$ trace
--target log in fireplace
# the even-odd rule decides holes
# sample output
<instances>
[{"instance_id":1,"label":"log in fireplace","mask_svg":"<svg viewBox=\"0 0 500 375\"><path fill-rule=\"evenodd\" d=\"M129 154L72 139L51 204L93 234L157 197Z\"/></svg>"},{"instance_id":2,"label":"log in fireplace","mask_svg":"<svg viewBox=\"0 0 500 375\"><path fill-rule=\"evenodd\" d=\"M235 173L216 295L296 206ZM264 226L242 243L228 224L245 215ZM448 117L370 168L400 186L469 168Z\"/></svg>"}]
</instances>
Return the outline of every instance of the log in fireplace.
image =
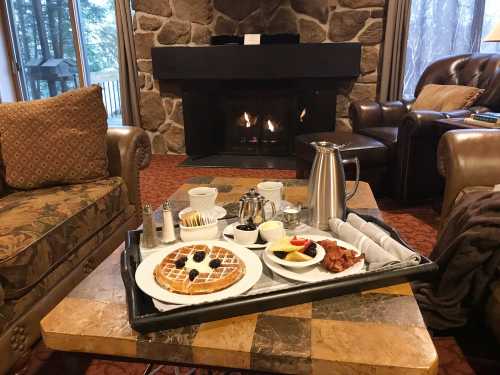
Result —
<instances>
[{"instance_id":1,"label":"log in fireplace","mask_svg":"<svg viewBox=\"0 0 500 375\"><path fill-rule=\"evenodd\" d=\"M182 95L186 149L187 154L193 157L200 157L217 154L233 155L288 156L293 155L293 138L299 134L323 131L333 131L335 127L336 97L337 88L359 76L361 47L358 43L326 43L313 44L254 45L250 46L234 45L198 47L157 47L152 50L154 78L159 80L161 93L167 95L172 92Z\"/></svg>"}]
</instances>

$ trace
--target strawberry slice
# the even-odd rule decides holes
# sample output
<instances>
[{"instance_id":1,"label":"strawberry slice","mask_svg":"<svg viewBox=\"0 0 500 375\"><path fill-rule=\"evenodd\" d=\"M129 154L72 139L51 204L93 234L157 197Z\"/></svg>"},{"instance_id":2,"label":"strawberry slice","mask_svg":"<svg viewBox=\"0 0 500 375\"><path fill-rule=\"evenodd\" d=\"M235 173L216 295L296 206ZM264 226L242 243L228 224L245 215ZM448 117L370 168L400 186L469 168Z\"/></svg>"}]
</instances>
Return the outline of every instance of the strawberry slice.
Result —
<instances>
[{"instance_id":1,"label":"strawberry slice","mask_svg":"<svg viewBox=\"0 0 500 375\"><path fill-rule=\"evenodd\" d=\"M291 244L295 246L303 246L310 240L299 238L298 239L295 235L290 241Z\"/></svg>"}]
</instances>

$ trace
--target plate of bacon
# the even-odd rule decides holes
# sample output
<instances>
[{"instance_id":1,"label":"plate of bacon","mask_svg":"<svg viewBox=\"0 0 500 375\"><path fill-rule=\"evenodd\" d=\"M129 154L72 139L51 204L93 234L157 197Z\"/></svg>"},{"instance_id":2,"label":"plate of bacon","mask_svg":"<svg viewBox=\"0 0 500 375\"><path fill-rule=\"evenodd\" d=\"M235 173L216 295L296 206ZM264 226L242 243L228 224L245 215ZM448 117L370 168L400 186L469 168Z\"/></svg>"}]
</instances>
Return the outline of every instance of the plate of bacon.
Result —
<instances>
[{"instance_id":1,"label":"plate of bacon","mask_svg":"<svg viewBox=\"0 0 500 375\"><path fill-rule=\"evenodd\" d=\"M338 278L358 273L364 272L364 255L354 246L348 243L334 238L323 236L310 235L306 237L317 243L324 248L326 253L321 263L308 267L290 269L274 262L268 252L263 252L262 258L267 267L281 276L292 280L306 282L314 282Z\"/></svg>"}]
</instances>

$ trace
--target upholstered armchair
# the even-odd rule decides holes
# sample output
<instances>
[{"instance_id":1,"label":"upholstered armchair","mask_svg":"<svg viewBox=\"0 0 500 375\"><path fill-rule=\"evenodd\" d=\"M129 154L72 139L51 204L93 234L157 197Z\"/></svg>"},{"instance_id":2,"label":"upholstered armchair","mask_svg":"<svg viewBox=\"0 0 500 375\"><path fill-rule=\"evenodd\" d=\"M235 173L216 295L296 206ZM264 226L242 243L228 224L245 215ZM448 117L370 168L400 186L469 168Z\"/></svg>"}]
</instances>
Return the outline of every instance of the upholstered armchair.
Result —
<instances>
[{"instance_id":1,"label":"upholstered armchair","mask_svg":"<svg viewBox=\"0 0 500 375\"><path fill-rule=\"evenodd\" d=\"M441 59L429 65L420 78L415 91L416 98L424 86L431 83L440 84L474 86L485 90L474 106L468 109L450 112L420 111L412 111L413 100L403 100L383 103L364 101L352 103L349 110L354 132L377 139L391 148L391 175L394 195L402 200L416 200L434 197L440 194L443 188L443 181L437 170L436 163L436 153L439 140L442 134L451 128L441 129L435 125L435 121L441 119L467 116L473 113L489 111L500 111L500 54L465 54Z\"/></svg>"}]
</instances>

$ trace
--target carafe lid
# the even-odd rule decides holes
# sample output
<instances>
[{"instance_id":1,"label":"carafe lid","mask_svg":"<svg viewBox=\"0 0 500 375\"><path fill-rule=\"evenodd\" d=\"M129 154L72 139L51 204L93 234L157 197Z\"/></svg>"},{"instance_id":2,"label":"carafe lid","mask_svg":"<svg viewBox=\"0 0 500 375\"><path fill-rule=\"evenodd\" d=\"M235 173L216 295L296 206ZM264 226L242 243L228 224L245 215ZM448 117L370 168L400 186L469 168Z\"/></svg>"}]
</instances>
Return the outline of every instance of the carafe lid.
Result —
<instances>
[{"instance_id":1,"label":"carafe lid","mask_svg":"<svg viewBox=\"0 0 500 375\"><path fill-rule=\"evenodd\" d=\"M342 144L337 144L332 142L326 141L315 141L310 143L317 151L327 152L335 150L340 150L346 145Z\"/></svg>"}]
</instances>

